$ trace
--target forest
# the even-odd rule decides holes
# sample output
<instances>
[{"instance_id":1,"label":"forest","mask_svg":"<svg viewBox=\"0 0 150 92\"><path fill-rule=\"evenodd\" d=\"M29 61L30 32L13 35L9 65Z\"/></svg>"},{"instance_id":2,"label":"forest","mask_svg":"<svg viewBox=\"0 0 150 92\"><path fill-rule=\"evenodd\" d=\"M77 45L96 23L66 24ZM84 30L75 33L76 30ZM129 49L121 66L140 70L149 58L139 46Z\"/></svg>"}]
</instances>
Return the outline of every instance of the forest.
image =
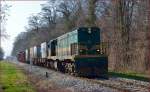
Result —
<instances>
[{"instance_id":1,"label":"forest","mask_svg":"<svg viewBox=\"0 0 150 92\"><path fill-rule=\"evenodd\" d=\"M102 30L101 37L103 42L107 42L108 44L109 69L112 71L123 72L133 72L145 74L149 74L150 64L150 40L149 42L150 36L150 30L149 26L150 20L150 0L47 0L49 1L41 6L41 13L31 15L28 19L28 23L26 27L25 26L26 31L19 34L16 38L13 49L12 54L14 56L16 56L18 52L26 49L35 45L38 45L43 42L57 37L65 33L73 30L79 27L84 26L98 26Z\"/></svg>"}]
</instances>

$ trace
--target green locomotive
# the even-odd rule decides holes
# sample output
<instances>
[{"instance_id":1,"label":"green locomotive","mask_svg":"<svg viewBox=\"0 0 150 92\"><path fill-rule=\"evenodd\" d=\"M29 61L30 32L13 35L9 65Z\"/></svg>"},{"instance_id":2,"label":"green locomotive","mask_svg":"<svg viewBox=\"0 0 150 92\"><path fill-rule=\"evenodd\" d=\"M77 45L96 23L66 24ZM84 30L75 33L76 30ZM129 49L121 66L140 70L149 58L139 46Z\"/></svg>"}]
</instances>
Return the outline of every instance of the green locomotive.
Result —
<instances>
[{"instance_id":1,"label":"green locomotive","mask_svg":"<svg viewBox=\"0 0 150 92\"><path fill-rule=\"evenodd\" d=\"M33 64L42 66L57 70L63 72L71 74L80 76L93 77L108 77L108 63L107 46L105 43L101 42L101 38L100 35L101 31L99 28L95 27L81 27L71 32L69 32L55 39L48 41L50 42L45 42L41 44L39 51L32 51L37 53L33 54L35 53L31 53L30 57L33 62ZM38 57L37 55L38 53Z\"/></svg>"}]
</instances>

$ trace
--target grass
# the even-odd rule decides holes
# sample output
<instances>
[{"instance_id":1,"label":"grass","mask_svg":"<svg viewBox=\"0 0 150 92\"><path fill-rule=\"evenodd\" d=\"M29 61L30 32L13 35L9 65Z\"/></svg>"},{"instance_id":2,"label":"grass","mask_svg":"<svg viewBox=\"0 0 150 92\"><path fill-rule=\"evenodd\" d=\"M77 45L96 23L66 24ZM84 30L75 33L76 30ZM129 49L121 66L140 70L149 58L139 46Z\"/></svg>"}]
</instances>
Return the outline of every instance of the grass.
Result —
<instances>
[{"instance_id":1,"label":"grass","mask_svg":"<svg viewBox=\"0 0 150 92\"><path fill-rule=\"evenodd\" d=\"M29 82L26 76L24 76L26 75L22 73L22 71L16 68L15 65L2 61L2 63L0 60L0 85L1 85L4 92L35 92L34 88L32 86Z\"/></svg>"},{"instance_id":2,"label":"grass","mask_svg":"<svg viewBox=\"0 0 150 92\"><path fill-rule=\"evenodd\" d=\"M129 79L133 79L143 81L149 82L150 80L150 78L147 76L146 75L133 72L123 73L119 72L109 71L109 75L115 77L120 77Z\"/></svg>"}]
</instances>

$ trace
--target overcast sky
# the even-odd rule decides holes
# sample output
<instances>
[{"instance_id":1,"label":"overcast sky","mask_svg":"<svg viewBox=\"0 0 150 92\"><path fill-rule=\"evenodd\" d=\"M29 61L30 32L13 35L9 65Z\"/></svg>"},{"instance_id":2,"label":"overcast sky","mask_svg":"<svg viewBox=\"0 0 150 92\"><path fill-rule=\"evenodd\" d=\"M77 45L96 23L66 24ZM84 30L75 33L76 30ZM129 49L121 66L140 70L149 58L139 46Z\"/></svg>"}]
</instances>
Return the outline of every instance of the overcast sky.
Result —
<instances>
[{"instance_id":1,"label":"overcast sky","mask_svg":"<svg viewBox=\"0 0 150 92\"><path fill-rule=\"evenodd\" d=\"M12 50L13 44L14 41L16 36L21 32L24 32L25 30L25 28L23 28L27 25L28 19L28 18L31 14L35 14L40 12L41 8L41 4L43 4L47 1L36 1L32 0L34 1L8 1L6 2L7 4L12 6L9 11L9 16L7 17L8 21L7 19L7 25L5 25L6 29L6 31L10 37L7 39L2 41L2 48L3 48L5 52L5 56L9 56L10 55Z\"/></svg>"}]
</instances>

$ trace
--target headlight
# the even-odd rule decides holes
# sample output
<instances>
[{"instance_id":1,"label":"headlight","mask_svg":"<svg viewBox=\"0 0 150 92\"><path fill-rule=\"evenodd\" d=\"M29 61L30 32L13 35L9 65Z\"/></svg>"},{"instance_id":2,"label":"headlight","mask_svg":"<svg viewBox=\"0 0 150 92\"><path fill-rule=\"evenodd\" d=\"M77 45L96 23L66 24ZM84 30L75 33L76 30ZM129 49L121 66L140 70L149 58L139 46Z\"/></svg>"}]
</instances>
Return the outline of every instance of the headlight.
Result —
<instances>
[{"instance_id":1,"label":"headlight","mask_svg":"<svg viewBox=\"0 0 150 92\"><path fill-rule=\"evenodd\" d=\"M100 52L100 50L98 49L95 51Z\"/></svg>"},{"instance_id":2,"label":"headlight","mask_svg":"<svg viewBox=\"0 0 150 92\"><path fill-rule=\"evenodd\" d=\"M81 52L84 50L79 50Z\"/></svg>"},{"instance_id":3,"label":"headlight","mask_svg":"<svg viewBox=\"0 0 150 92\"><path fill-rule=\"evenodd\" d=\"M91 34L91 28L89 28L88 31L89 34Z\"/></svg>"}]
</instances>

